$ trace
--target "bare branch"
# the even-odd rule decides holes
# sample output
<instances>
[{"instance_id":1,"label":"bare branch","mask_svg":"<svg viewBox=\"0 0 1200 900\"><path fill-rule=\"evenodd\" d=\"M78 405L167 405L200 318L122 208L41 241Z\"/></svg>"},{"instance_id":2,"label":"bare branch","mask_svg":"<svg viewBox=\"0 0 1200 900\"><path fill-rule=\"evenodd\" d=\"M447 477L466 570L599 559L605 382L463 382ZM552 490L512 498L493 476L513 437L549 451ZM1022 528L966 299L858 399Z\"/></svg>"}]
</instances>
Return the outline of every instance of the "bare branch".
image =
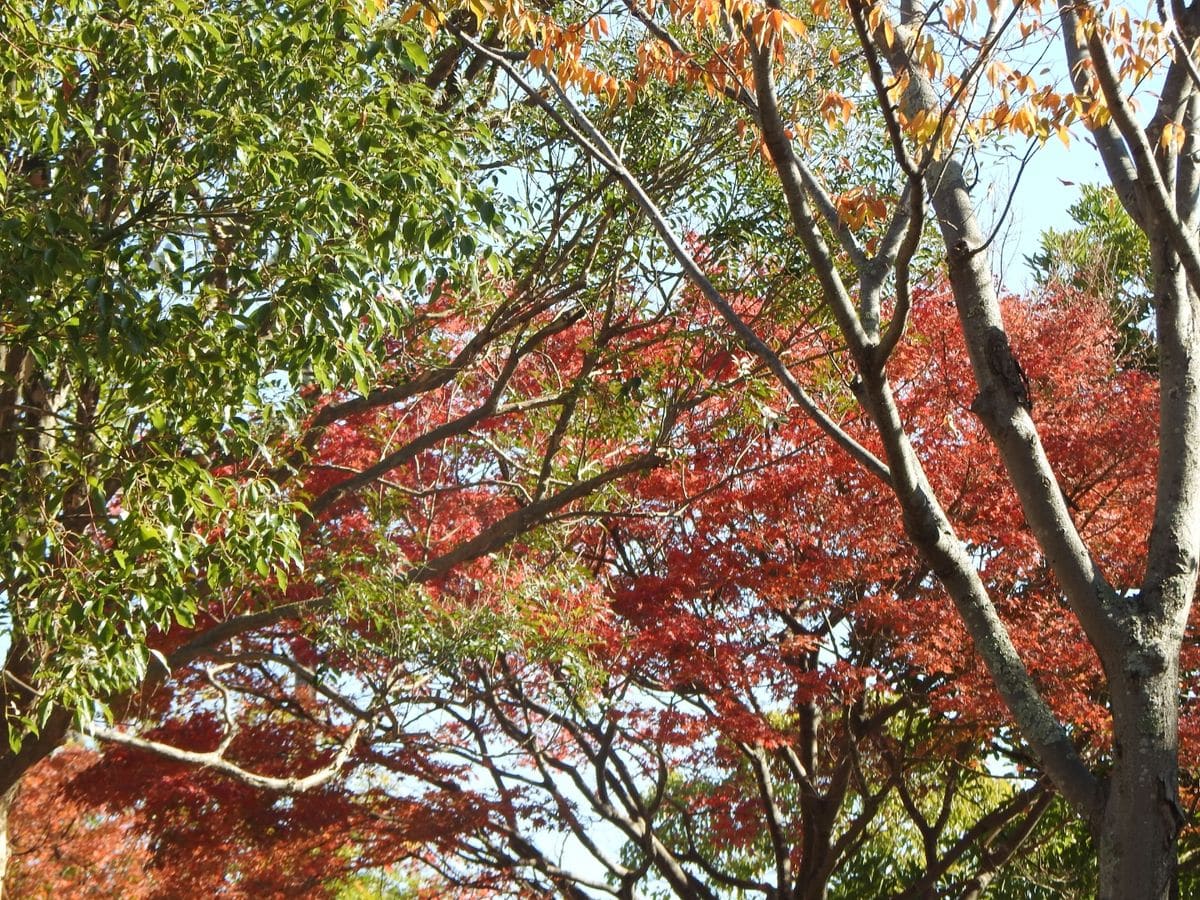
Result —
<instances>
[{"instance_id":1,"label":"bare branch","mask_svg":"<svg viewBox=\"0 0 1200 900\"><path fill-rule=\"evenodd\" d=\"M170 760L213 770L257 789L285 793L299 793L320 787L337 777L345 767L368 725L368 721L360 719L351 727L330 764L307 775L281 778L250 771L224 757L225 745L213 751L203 752L185 750L165 743L135 736L119 729L97 724L88 725L84 730L85 735L99 740L156 754Z\"/></svg>"}]
</instances>

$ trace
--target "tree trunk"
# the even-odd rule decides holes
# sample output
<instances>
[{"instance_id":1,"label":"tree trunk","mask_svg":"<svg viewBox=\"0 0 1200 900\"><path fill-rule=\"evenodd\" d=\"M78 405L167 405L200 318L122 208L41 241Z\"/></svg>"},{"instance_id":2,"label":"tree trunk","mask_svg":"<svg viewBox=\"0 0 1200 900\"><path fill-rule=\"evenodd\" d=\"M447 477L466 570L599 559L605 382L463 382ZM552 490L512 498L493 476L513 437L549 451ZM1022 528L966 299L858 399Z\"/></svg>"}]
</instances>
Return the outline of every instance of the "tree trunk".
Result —
<instances>
[{"instance_id":1,"label":"tree trunk","mask_svg":"<svg viewBox=\"0 0 1200 900\"><path fill-rule=\"evenodd\" d=\"M1177 897L1177 837L1185 818L1178 802L1177 715L1178 675L1176 653L1165 653L1161 644L1150 652L1130 652L1122 672L1111 680L1111 702L1114 724L1114 759L1100 831L1097 837L1101 900L1172 900Z\"/></svg>"}]
</instances>

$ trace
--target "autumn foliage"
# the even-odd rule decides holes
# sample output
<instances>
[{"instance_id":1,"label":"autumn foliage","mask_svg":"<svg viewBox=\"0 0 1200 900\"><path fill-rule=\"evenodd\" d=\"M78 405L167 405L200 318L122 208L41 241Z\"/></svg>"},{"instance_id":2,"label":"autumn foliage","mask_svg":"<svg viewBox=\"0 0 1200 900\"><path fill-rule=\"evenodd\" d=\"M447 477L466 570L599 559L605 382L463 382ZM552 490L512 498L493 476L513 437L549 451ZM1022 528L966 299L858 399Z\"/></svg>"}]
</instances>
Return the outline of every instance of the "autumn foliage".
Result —
<instances>
[{"instance_id":1,"label":"autumn foliage","mask_svg":"<svg viewBox=\"0 0 1200 900\"><path fill-rule=\"evenodd\" d=\"M733 386L682 413L668 461L631 482L611 513L581 519L551 542L519 541L501 563L480 559L432 581L416 606L393 605L383 616L355 618L339 645L318 630L287 622L256 640L262 651L330 674L319 690L340 685L347 703L387 703L390 712L356 750L344 778L312 792L282 797L129 748L113 750L81 774L80 750L47 761L30 797L55 790L102 811L96 825L67 835L32 837L40 818L17 819L16 842L52 844L104 868L102 845L115 832L137 834L148 894L315 895L355 872L425 863L425 878L475 888L559 883L535 832L584 833L597 815L633 838L638 826L661 835L664 849L646 858L659 873L695 854L728 879L775 856L787 860L791 879L837 883L856 846L838 838L881 828L861 806L871 796L930 798L929 768L951 759L984 777L984 757L998 753L1031 780L1038 772L1014 740L991 685L946 598L891 521L891 499L848 458L831 450L811 423L746 380L746 358L726 348L689 344L686 369L671 338L679 322L630 323L625 338L643 342L641 398L677 395L685 370ZM905 416L962 533L968 539L1035 678L1099 761L1110 752L1097 661L1067 618L970 405L975 392L946 291L937 286L920 291L911 316L911 336L890 365ZM1156 460L1144 451L1145 433L1155 428L1154 377L1115 366L1106 308L1097 300L1060 290L1004 303L1014 347L1029 380L1029 399L1080 525L1115 574L1129 567L1144 537ZM383 487L330 504L320 527L327 535L310 571L352 582L392 558L448 552L457 533L478 534L518 508L486 486L454 485L448 459L412 460ZM281 775L320 768L341 725L318 690L265 663L229 679L260 712L237 736L229 754L247 769ZM428 432L459 414L459 388L386 420L378 410L337 423L317 444L308 490L318 493L371 463L406 427ZM168 717L149 736L204 751L222 740L221 712L199 673L154 696L145 711ZM793 334L793 353L809 358L807 375L818 384L838 359L820 326ZM581 329L550 338L555 379L579 374ZM48 873L53 854L19 857L16 877L34 882ZM913 879L943 866L951 875L973 864L963 856L922 860ZM509 425L502 413L480 422L490 446L504 446ZM380 623L388 617L431 643L396 645ZM622 403L620 379L588 384L610 410ZM590 780L628 793L614 813ZM542 573L575 559L577 575L547 582ZM422 490L421 479L437 468L440 491ZM288 586L290 598L314 590L309 579ZM521 390L534 393L545 375L533 370ZM865 424L851 417L845 425L871 443ZM1008 811L1014 828L1035 805ZM977 815L1004 808L1006 793ZM465 456L460 473L485 463ZM486 645L470 631L490 628Z\"/></svg>"},{"instance_id":2,"label":"autumn foliage","mask_svg":"<svg viewBox=\"0 0 1200 900\"><path fill-rule=\"evenodd\" d=\"M630 0L596 6L504 0L193 5L177 3L0 11L16 37L0 47L13 101L0 173L12 308L0 323L0 481L10 530L1 582L0 877L17 893L89 891L96 896L355 896L370 877L384 894L840 897L1172 897L1200 857L1191 828L1200 742L1200 650L1189 631L1200 551L1200 248L1197 244L1200 5L1184 0L1139 12L1092 1ZM1127 264L1098 277L1055 280L1088 265L1089 239L1046 239L1038 288L1012 295L992 257L1015 198L982 197L990 164L1011 157L1020 177L1038 146L1086 136L1104 165L1102 241Z\"/></svg>"}]
</instances>

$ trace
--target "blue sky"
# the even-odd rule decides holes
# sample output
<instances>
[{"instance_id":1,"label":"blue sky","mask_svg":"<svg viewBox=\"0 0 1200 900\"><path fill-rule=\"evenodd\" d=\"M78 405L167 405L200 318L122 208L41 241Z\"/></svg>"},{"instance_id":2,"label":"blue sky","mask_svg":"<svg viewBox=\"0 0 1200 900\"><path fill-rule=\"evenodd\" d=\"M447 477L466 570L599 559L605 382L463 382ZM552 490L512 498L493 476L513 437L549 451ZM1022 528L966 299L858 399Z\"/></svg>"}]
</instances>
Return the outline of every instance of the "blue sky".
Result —
<instances>
[{"instance_id":1,"label":"blue sky","mask_svg":"<svg viewBox=\"0 0 1200 900\"><path fill-rule=\"evenodd\" d=\"M1024 259L1038 249L1040 235L1048 228L1064 229L1072 224L1067 210L1078 198L1081 184L1107 181L1095 149L1086 138L1074 133L1068 149L1055 136L1035 152L1016 185L1016 193L993 249L995 270L1000 273L1005 287L1018 291L1030 285L1031 273ZM994 221L1005 202L1016 174L1017 164L1015 159L1010 165L997 166L990 172L985 171L980 189L984 191L990 174L993 187L989 201L995 212L984 221Z\"/></svg>"}]
</instances>

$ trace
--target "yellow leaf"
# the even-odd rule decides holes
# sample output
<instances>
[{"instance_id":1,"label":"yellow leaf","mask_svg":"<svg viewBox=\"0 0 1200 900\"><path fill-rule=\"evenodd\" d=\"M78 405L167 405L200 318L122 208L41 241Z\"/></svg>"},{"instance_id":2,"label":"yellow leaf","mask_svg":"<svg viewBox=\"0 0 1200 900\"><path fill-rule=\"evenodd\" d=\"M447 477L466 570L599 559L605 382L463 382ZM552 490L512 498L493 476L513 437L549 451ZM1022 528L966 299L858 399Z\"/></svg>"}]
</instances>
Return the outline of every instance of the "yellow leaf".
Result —
<instances>
[{"instance_id":1,"label":"yellow leaf","mask_svg":"<svg viewBox=\"0 0 1200 900\"><path fill-rule=\"evenodd\" d=\"M1017 110L1012 119L1012 124L1013 128L1027 135L1032 135L1036 122L1036 118L1030 105L1024 104Z\"/></svg>"},{"instance_id":2,"label":"yellow leaf","mask_svg":"<svg viewBox=\"0 0 1200 900\"><path fill-rule=\"evenodd\" d=\"M783 27L785 32L796 37L803 37L807 32L807 27L803 20L791 14L785 14L783 20Z\"/></svg>"},{"instance_id":3,"label":"yellow leaf","mask_svg":"<svg viewBox=\"0 0 1200 900\"><path fill-rule=\"evenodd\" d=\"M422 12L422 21L431 37L435 37L440 27L440 22L438 16L432 11L425 7Z\"/></svg>"},{"instance_id":4,"label":"yellow leaf","mask_svg":"<svg viewBox=\"0 0 1200 900\"><path fill-rule=\"evenodd\" d=\"M1177 151L1181 149L1186 139L1186 131L1182 126L1174 122L1166 122L1163 126L1160 138L1160 143L1165 150Z\"/></svg>"}]
</instances>

